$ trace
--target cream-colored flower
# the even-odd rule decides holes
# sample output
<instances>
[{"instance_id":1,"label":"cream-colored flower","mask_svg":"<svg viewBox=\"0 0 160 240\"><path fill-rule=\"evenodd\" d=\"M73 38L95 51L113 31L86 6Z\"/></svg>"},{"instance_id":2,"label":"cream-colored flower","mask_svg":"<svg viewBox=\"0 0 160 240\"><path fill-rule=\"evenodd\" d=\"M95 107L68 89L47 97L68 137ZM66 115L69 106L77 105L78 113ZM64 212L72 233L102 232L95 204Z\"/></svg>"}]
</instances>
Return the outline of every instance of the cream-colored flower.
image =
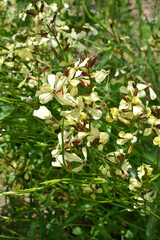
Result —
<instances>
[{"instance_id":1,"label":"cream-colored flower","mask_svg":"<svg viewBox=\"0 0 160 240\"><path fill-rule=\"evenodd\" d=\"M23 9L22 13L19 14L19 18L23 20L21 21L25 21L25 19L27 15L26 11L27 13L27 9L28 10L32 9L32 5L33 6L31 2L27 7L26 9Z\"/></svg>"},{"instance_id":2,"label":"cream-colored flower","mask_svg":"<svg viewBox=\"0 0 160 240\"><path fill-rule=\"evenodd\" d=\"M95 78L95 80L97 83L101 83L106 77L106 75L107 77L110 72L109 70L107 71L103 69L99 71L97 71L92 73L91 76Z\"/></svg>"},{"instance_id":3,"label":"cream-colored flower","mask_svg":"<svg viewBox=\"0 0 160 240\"><path fill-rule=\"evenodd\" d=\"M84 38L86 37L86 32L82 31L78 33L75 32L75 29L72 29L71 33L70 33L67 35L68 39L67 41L70 45L72 47L77 47L77 45L79 49L82 53L86 48L80 41Z\"/></svg>"},{"instance_id":4,"label":"cream-colored flower","mask_svg":"<svg viewBox=\"0 0 160 240\"><path fill-rule=\"evenodd\" d=\"M61 100L61 91L64 85L68 83L67 77L63 76L59 73L58 72L55 76L54 74L48 75L48 83L44 83L36 93L36 96L38 96L40 101L40 103L45 104L49 102L53 97L54 96L58 102Z\"/></svg>"},{"instance_id":5,"label":"cream-colored flower","mask_svg":"<svg viewBox=\"0 0 160 240\"><path fill-rule=\"evenodd\" d=\"M155 145L159 145L160 148L160 135L156 137L153 139L154 146Z\"/></svg>"},{"instance_id":6,"label":"cream-colored flower","mask_svg":"<svg viewBox=\"0 0 160 240\"><path fill-rule=\"evenodd\" d=\"M57 154L59 153L61 153L59 151L55 152L53 149L52 154L54 158L56 152L56 154L57 155L58 155L56 158L56 161L53 161L52 164L53 167L61 167L68 166L68 163L67 162L71 163L73 162L80 163L80 165L79 166L72 169L69 169L73 172L77 172L81 171L85 164L87 159L87 152L86 148L82 148L82 152L84 156L84 159L82 159L74 153L70 153L66 151L64 153L64 158L65 164L63 161L63 156L61 154L59 155Z\"/></svg>"},{"instance_id":7,"label":"cream-colored flower","mask_svg":"<svg viewBox=\"0 0 160 240\"><path fill-rule=\"evenodd\" d=\"M105 162L105 166L102 166L99 168L103 175L106 175L107 177L111 177L110 166L106 163Z\"/></svg>"},{"instance_id":8,"label":"cream-colored flower","mask_svg":"<svg viewBox=\"0 0 160 240\"><path fill-rule=\"evenodd\" d=\"M126 133L123 131L122 130L119 134L119 136L122 138L117 140L117 142L116 140L117 144L122 145L129 141L131 141L132 145L133 144L137 142L137 137L130 133Z\"/></svg>"},{"instance_id":9,"label":"cream-colored flower","mask_svg":"<svg viewBox=\"0 0 160 240\"><path fill-rule=\"evenodd\" d=\"M61 99L65 98L69 99L68 100L66 105L69 105L73 107L74 109L67 111L63 111L61 112L61 116L65 116L67 118L71 116L73 119L78 120L80 117L81 119L81 114L84 115L84 110L90 114L91 116L92 114L93 119L97 120L97 119L101 118L102 114L102 111L98 109L96 103L95 105L95 101L100 101L99 97L98 96L97 92L93 92L89 95L81 97L83 96L76 97L78 98L76 100L69 94L64 95ZM58 100L60 103L60 98ZM85 101L82 100L84 99Z\"/></svg>"},{"instance_id":10,"label":"cream-colored flower","mask_svg":"<svg viewBox=\"0 0 160 240\"><path fill-rule=\"evenodd\" d=\"M139 91L137 95L139 97L145 97L146 95L145 89L146 90L148 87L149 91L149 92L151 100L155 100L157 96L151 87L150 88L151 84L150 83L148 84L142 84L138 83L136 87L137 87Z\"/></svg>"},{"instance_id":11,"label":"cream-colored flower","mask_svg":"<svg viewBox=\"0 0 160 240\"><path fill-rule=\"evenodd\" d=\"M107 160L113 163L119 163L120 162L120 158L123 154L124 156L123 149L117 149L117 151L108 153L105 157Z\"/></svg>"},{"instance_id":12,"label":"cream-colored flower","mask_svg":"<svg viewBox=\"0 0 160 240\"><path fill-rule=\"evenodd\" d=\"M92 31L93 35L97 35L98 33L98 32L95 27L94 29L93 27L88 24L90 23L85 23L83 27L84 29L88 29Z\"/></svg>"},{"instance_id":13,"label":"cream-colored flower","mask_svg":"<svg viewBox=\"0 0 160 240\"><path fill-rule=\"evenodd\" d=\"M141 181L142 181L142 177L145 176L151 176L152 174L153 168L150 167L150 165L144 164L141 165L141 166L137 168L138 172L138 176Z\"/></svg>"},{"instance_id":14,"label":"cream-colored flower","mask_svg":"<svg viewBox=\"0 0 160 240\"><path fill-rule=\"evenodd\" d=\"M152 190L148 192L144 195L144 199L151 203L153 202L157 195L157 192L153 190Z\"/></svg>"},{"instance_id":15,"label":"cream-colored flower","mask_svg":"<svg viewBox=\"0 0 160 240\"><path fill-rule=\"evenodd\" d=\"M51 120L53 117L51 113L45 106L41 106L38 110L34 110L33 115L39 118L46 120Z\"/></svg>"},{"instance_id":16,"label":"cream-colored flower","mask_svg":"<svg viewBox=\"0 0 160 240\"><path fill-rule=\"evenodd\" d=\"M98 129L93 127L92 125L91 127L91 131L92 132L88 133L87 142L87 146L90 146L92 144L94 147L95 145L100 143L99 147L98 145L98 150L102 150L103 149L103 145L105 145L106 144L108 140L108 136L107 133L103 132L99 132L99 130Z\"/></svg>"},{"instance_id":17,"label":"cream-colored flower","mask_svg":"<svg viewBox=\"0 0 160 240\"><path fill-rule=\"evenodd\" d=\"M123 178L128 178L129 172L129 171L132 167L129 163L127 159L126 158L122 165L120 169L117 169L115 173L118 175L119 175Z\"/></svg>"},{"instance_id":18,"label":"cream-colored flower","mask_svg":"<svg viewBox=\"0 0 160 240\"><path fill-rule=\"evenodd\" d=\"M88 187L83 188L83 192L86 194L92 194L90 195L92 199L95 199L96 197L96 193L100 193L99 194L103 192L103 189L102 188L98 188L97 190L96 185L97 184L93 184L90 186L86 186Z\"/></svg>"},{"instance_id":19,"label":"cream-colored flower","mask_svg":"<svg viewBox=\"0 0 160 240\"><path fill-rule=\"evenodd\" d=\"M137 188L140 188L142 185L142 183L138 181L135 177L131 177L130 180L129 189L132 191L137 191Z\"/></svg>"}]
</instances>

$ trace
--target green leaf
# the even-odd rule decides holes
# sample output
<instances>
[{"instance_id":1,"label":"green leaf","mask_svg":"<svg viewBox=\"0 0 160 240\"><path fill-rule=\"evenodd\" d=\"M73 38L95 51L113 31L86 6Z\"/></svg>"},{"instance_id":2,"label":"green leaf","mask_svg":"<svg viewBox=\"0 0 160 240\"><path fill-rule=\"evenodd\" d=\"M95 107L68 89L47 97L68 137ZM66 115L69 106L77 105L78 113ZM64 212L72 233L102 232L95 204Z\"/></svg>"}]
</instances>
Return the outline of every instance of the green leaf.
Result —
<instances>
[{"instance_id":1,"label":"green leaf","mask_svg":"<svg viewBox=\"0 0 160 240\"><path fill-rule=\"evenodd\" d=\"M157 174L152 178L151 179L149 182L150 183L155 180L160 176L160 172L159 174Z\"/></svg>"},{"instance_id":2,"label":"green leaf","mask_svg":"<svg viewBox=\"0 0 160 240\"><path fill-rule=\"evenodd\" d=\"M5 110L4 108L5 111L2 111L0 114L0 120L1 120L7 117L13 112L14 108L12 107L7 106Z\"/></svg>"},{"instance_id":3,"label":"green leaf","mask_svg":"<svg viewBox=\"0 0 160 240\"><path fill-rule=\"evenodd\" d=\"M36 238L37 230L36 232L37 224L36 222L33 222L30 230L30 240L35 240Z\"/></svg>"},{"instance_id":4,"label":"green leaf","mask_svg":"<svg viewBox=\"0 0 160 240\"><path fill-rule=\"evenodd\" d=\"M149 216L149 218L146 228L146 240L152 240L154 238L156 230L157 219L153 216Z\"/></svg>"},{"instance_id":5,"label":"green leaf","mask_svg":"<svg viewBox=\"0 0 160 240\"><path fill-rule=\"evenodd\" d=\"M82 231L80 227L75 227L72 231L73 234L77 235L81 235L82 233Z\"/></svg>"}]
</instances>

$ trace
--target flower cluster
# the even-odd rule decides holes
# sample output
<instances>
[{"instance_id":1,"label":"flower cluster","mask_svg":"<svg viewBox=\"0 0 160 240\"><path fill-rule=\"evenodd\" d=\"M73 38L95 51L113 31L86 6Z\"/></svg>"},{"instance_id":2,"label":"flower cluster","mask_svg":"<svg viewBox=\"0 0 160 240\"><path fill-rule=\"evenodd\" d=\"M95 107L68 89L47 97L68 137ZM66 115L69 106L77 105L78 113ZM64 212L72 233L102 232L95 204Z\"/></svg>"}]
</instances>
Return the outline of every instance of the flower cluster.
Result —
<instances>
[{"instance_id":1,"label":"flower cluster","mask_svg":"<svg viewBox=\"0 0 160 240\"><path fill-rule=\"evenodd\" d=\"M46 121L46 124L52 125L54 130L58 131L58 141L55 147L51 152L53 158L52 165L55 168L63 168L67 171L77 173L85 170L87 166L91 167L96 162L99 174L104 180L117 178L128 183L128 191L133 194L137 193L139 188L139 194L144 203L145 201L152 202L156 196L156 190L152 187L147 186L149 180L152 176L153 169L145 159L139 163L133 162L134 150L147 135L156 134L153 140L153 144L160 146L160 133L159 129L160 121L160 106L152 106L152 101L156 101L157 97L149 82L144 80L138 75L134 78L130 77L126 78L127 70L126 66L119 68L113 73L106 67L100 69L95 64L98 56L89 57L85 44L85 40L92 35L97 35L98 31L87 23L70 24L69 19L72 13L69 10L71 2L63 3L59 5L56 3L48 4L44 1L32 2L21 12L19 16L22 21L25 21L26 17L30 17L30 29L26 31L18 32L13 36L13 42L7 42L0 58L0 66L4 65L7 69L19 70L20 81L18 86L23 91L27 88L31 89L31 92L35 91L35 101L40 103L35 104L32 98L28 97L32 105L36 109L33 113L34 116ZM108 96L108 88L117 83L120 84L119 93L119 101L117 105L111 104L105 95ZM101 188L96 189L96 186L93 184L82 189L85 194L90 194L93 199L95 198L95 193L102 193ZM119 40L129 52L132 50L128 40L129 36L121 36ZM51 106L57 105L59 115L55 114ZM25 41L19 42L16 40L23 35ZM112 21L109 21L110 27L113 31L114 27ZM116 51L121 52L118 46L111 55ZM111 41L108 41L108 46L112 45ZM153 39L151 39L149 44L153 44ZM109 143L111 145L112 151L108 147ZM74 60L80 55L81 56L78 60ZM113 78L109 79L110 73ZM98 159L95 162L95 155ZM122 149L118 149L120 144ZM128 59L129 62L134 59ZM63 16L67 15L68 19ZM108 47L108 51L112 48ZM23 95L20 99L24 99Z\"/></svg>"}]
</instances>

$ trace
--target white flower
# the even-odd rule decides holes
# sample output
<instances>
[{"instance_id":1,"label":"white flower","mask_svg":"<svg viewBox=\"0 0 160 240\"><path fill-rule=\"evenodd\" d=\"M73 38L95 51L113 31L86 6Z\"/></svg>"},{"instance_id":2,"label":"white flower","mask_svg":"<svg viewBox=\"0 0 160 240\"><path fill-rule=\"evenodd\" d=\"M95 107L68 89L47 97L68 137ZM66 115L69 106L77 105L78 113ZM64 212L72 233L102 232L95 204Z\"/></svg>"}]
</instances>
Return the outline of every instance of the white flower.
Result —
<instances>
[{"instance_id":1,"label":"white flower","mask_svg":"<svg viewBox=\"0 0 160 240\"><path fill-rule=\"evenodd\" d=\"M68 81L66 77L59 73L58 72L55 76L54 74L48 75L48 83L44 83L40 88L40 90L36 92L36 96L39 96L40 103L45 104L49 102L53 97L54 96L59 103L59 98L61 101L61 95L60 97L61 92L60 92L62 88L67 82Z\"/></svg>"},{"instance_id":2,"label":"white flower","mask_svg":"<svg viewBox=\"0 0 160 240\"><path fill-rule=\"evenodd\" d=\"M122 145L126 143L126 142L131 140L132 143L134 143L138 140L137 139L134 135L133 137L133 134L129 133L124 133L126 132L123 131L119 132L119 136L122 138L117 140L117 144Z\"/></svg>"},{"instance_id":3,"label":"white flower","mask_svg":"<svg viewBox=\"0 0 160 240\"><path fill-rule=\"evenodd\" d=\"M52 158L53 156L56 160L57 161L53 161L52 164L53 167L67 167L73 172L78 172L82 169L85 164L87 160L87 150L84 146L82 149L82 151L84 158L85 159L80 158L79 156L74 153L69 153L68 151L64 151L64 158L63 160L62 149L62 136L60 132L58 135L59 143L56 148L57 149L52 150L51 155L52 153ZM68 144L68 142L72 142L72 138L67 134L69 133L65 131L64 134L64 144ZM72 167L73 166L68 164L71 163L74 162L79 163L79 166L77 167L72 168ZM71 166L71 170L70 168Z\"/></svg>"},{"instance_id":4,"label":"white flower","mask_svg":"<svg viewBox=\"0 0 160 240\"><path fill-rule=\"evenodd\" d=\"M129 189L132 191L136 191L137 189L135 188L140 188L142 185L142 183L138 181L135 177L131 177L130 180Z\"/></svg>"},{"instance_id":5,"label":"white flower","mask_svg":"<svg viewBox=\"0 0 160 240\"><path fill-rule=\"evenodd\" d=\"M141 95L145 96L146 95L145 91L148 87L149 88L149 92L151 100L155 100L157 96L153 90L150 86L152 84L139 84L138 82L137 87L139 91L139 92L137 96L139 95L140 98Z\"/></svg>"},{"instance_id":6,"label":"white flower","mask_svg":"<svg viewBox=\"0 0 160 240\"><path fill-rule=\"evenodd\" d=\"M152 203L155 198L156 198L157 192L152 190L152 191L147 192L144 196L144 199L147 200L147 201Z\"/></svg>"},{"instance_id":7,"label":"white flower","mask_svg":"<svg viewBox=\"0 0 160 240\"><path fill-rule=\"evenodd\" d=\"M107 77L110 71L109 70L107 71L103 69L99 71L97 71L95 72L90 75L96 79L94 80L98 83L101 83L106 77L106 75Z\"/></svg>"},{"instance_id":8,"label":"white flower","mask_svg":"<svg viewBox=\"0 0 160 240\"><path fill-rule=\"evenodd\" d=\"M127 159L126 158L123 164L122 163L121 169L117 169L116 172L117 175L119 175L124 178L127 178L129 174L128 171L129 173L130 168L132 168L132 167L129 163Z\"/></svg>"},{"instance_id":9,"label":"white flower","mask_svg":"<svg viewBox=\"0 0 160 240\"><path fill-rule=\"evenodd\" d=\"M34 110L33 115L41 119L47 120L51 120L53 117L51 113L45 106L41 106L38 110Z\"/></svg>"},{"instance_id":10,"label":"white flower","mask_svg":"<svg viewBox=\"0 0 160 240\"><path fill-rule=\"evenodd\" d=\"M97 35L98 33L98 31L87 23L86 22L84 26L83 27L83 28L88 29L92 31L93 35Z\"/></svg>"},{"instance_id":11,"label":"white flower","mask_svg":"<svg viewBox=\"0 0 160 240\"><path fill-rule=\"evenodd\" d=\"M27 8L22 11L23 12L19 14L19 18L23 19L21 20L24 21L25 21L25 19L27 15L26 11L27 13L27 9L28 10L32 9L32 3L30 3L27 7Z\"/></svg>"},{"instance_id":12,"label":"white flower","mask_svg":"<svg viewBox=\"0 0 160 240\"><path fill-rule=\"evenodd\" d=\"M151 165L143 164L139 167L138 168L138 176L141 181L142 181L142 177L145 175L151 176L153 170L154 169L149 166Z\"/></svg>"}]
</instances>

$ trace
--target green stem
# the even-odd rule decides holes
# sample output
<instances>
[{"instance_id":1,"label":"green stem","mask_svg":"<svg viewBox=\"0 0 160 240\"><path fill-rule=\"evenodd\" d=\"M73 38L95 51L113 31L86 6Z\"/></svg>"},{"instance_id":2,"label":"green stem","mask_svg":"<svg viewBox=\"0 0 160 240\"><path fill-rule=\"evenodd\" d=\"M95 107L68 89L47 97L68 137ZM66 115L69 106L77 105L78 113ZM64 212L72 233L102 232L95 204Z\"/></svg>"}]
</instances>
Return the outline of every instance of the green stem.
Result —
<instances>
[{"instance_id":1,"label":"green stem","mask_svg":"<svg viewBox=\"0 0 160 240\"><path fill-rule=\"evenodd\" d=\"M62 147L62 154L63 164L66 169L66 165L64 155L65 150L64 139L64 116L62 119L62 124L61 133Z\"/></svg>"},{"instance_id":2,"label":"green stem","mask_svg":"<svg viewBox=\"0 0 160 240\"><path fill-rule=\"evenodd\" d=\"M157 171L158 173L159 164L160 152L160 146L158 151L157 158Z\"/></svg>"},{"instance_id":3,"label":"green stem","mask_svg":"<svg viewBox=\"0 0 160 240\"><path fill-rule=\"evenodd\" d=\"M100 21L91 15L87 8L85 4L85 0L82 1L83 8L89 18L94 22L99 24L108 34L112 35L112 33L108 31L108 28ZM108 35L107 38L111 40Z\"/></svg>"}]
</instances>

